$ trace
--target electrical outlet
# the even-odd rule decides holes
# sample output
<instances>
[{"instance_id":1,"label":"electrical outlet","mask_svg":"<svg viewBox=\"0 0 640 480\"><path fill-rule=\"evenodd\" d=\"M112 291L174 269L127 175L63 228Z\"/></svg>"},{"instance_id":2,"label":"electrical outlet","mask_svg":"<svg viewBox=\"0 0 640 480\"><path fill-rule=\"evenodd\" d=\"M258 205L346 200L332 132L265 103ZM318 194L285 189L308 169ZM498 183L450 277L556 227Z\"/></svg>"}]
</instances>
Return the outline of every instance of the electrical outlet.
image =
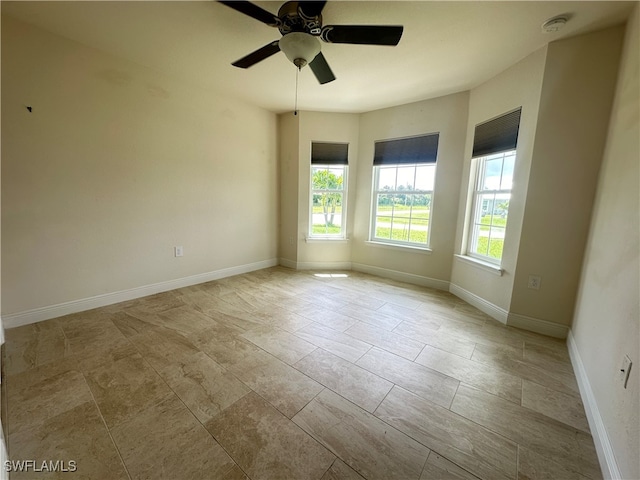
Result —
<instances>
[{"instance_id":1,"label":"electrical outlet","mask_svg":"<svg viewBox=\"0 0 640 480\"><path fill-rule=\"evenodd\" d=\"M175 245L174 250L175 257L181 257L184 255L183 246L176 246Z\"/></svg>"},{"instance_id":2,"label":"electrical outlet","mask_svg":"<svg viewBox=\"0 0 640 480\"><path fill-rule=\"evenodd\" d=\"M540 288L541 281L541 277L537 275L529 275L528 282L528 288L530 289L539 290Z\"/></svg>"},{"instance_id":3,"label":"electrical outlet","mask_svg":"<svg viewBox=\"0 0 640 480\"><path fill-rule=\"evenodd\" d=\"M632 366L632 362L629 356L625 355L620 370L619 375L620 379L623 384L623 388L627 388L630 372Z\"/></svg>"},{"instance_id":4,"label":"electrical outlet","mask_svg":"<svg viewBox=\"0 0 640 480\"><path fill-rule=\"evenodd\" d=\"M289 236L289 237L288 241L289 245L293 246L294 244L294 238L293 236Z\"/></svg>"}]
</instances>

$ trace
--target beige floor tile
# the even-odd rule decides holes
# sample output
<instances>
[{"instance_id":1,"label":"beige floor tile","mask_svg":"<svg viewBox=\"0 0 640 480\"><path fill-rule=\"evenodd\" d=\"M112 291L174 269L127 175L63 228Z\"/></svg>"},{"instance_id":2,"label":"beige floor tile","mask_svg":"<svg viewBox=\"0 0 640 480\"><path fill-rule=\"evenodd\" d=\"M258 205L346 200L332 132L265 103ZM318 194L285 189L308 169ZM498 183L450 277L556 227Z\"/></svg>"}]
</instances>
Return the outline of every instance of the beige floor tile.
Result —
<instances>
[{"instance_id":1,"label":"beige floor tile","mask_svg":"<svg viewBox=\"0 0 640 480\"><path fill-rule=\"evenodd\" d=\"M15 374L65 357L70 354L68 342L63 332L54 319L49 321L13 328L6 331L6 342L4 364L6 374Z\"/></svg>"},{"instance_id":2,"label":"beige floor tile","mask_svg":"<svg viewBox=\"0 0 640 480\"><path fill-rule=\"evenodd\" d=\"M165 311L157 315L153 320L160 326L175 330L183 335L196 333L207 328L212 325L211 317L205 314L195 310L187 306L183 306Z\"/></svg>"},{"instance_id":3,"label":"beige floor tile","mask_svg":"<svg viewBox=\"0 0 640 480\"><path fill-rule=\"evenodd\" d=\"M291 418L324 388L324 387L308 376L262 350L248 354L243 361L230 367L229 370L244 383L270 403L287 417Z\"/></svg>"},{"instance_id":4,"label":"beige floor tile","mask_svg":"<svg viewBox=\"0 0 640 480\"><path fill-rule=\"evenodd\" d=\"M250 312L263 310L263 309L272 305L272 303L260 298L256 295L254 295L255 289L250 292L240 290L236 290L225 294L218 297L221 299L237 308Z\"/></svg>"},{"instance_id":5,"label":"beige floor tile","mask_svg":"<svg viewBox=\"0 0 640 480\"><path fill-rule=\"evenodd\" d=\"M403 321L408 320L417 321L423 317L422 313L416 310L417 305L410 307L400 305L392 303L385 303L383 306L376 310L377 312L385 314L399 319Z\"/></svg>"},{"instance_id":6,"label":"beige floor tile","mask_svg":"<svg viewBox=\"0 0 640 480\"><path fill-rule=\"evenodd\" d=\"M128 311L143 314L154 314L163 312L175 308L185 305L184 302L172 292L163 292L127 302L124 306Z\"/></svg>"},{"instance_id":7,"label":"beige floor tile","mask_svg":"<svg viewBox=\"0 0 640 480\"><path fill-rule=\"evenodd\" d=\"M517 447L515 443L461 416L398 387L394 387L374 414L391 425L407 434L435 452L481 478L494 479L513 479L516 474Z\"/></svg>"},{"instance_id":8,"label":"beige floor tile","mask_svg":"<svg viewBox=\"0 0 640 480\"><path fill-rule=\"evenodd\" d=\"M93 336L101 334L104 328L109 328L112 323L112 319L122 314L120 309L115 311L109 306L75 313L56 318L55 322L64 330L67 337L72 338L78 336Z\"/></svg>"},{"instance_id":9,"label":"beige floor tile","mask_svg":"<svg viewBox=\"0 0 640 480\"><path fill-rule=\"evenodd\" d=\"M531 364L510 354L504 354L505 348L501 348L494 345L490 346L482 344L477 344L471 359L475 361L501 369L505 372L545 386L561 392L573 395L578 395L579 393L577 382L574 375L565 371L545 369Z\"/></svg>"},{"instance_id":10,"label":"beige floor tile","mask_svg":"<svg viewBox=\"0 0 640 480\"><path fill-rule=\"evenodd\" d=\"M588 478L578 473L568 470L563 466L555 462L549 460L546 456L540 455L525 447L519 445L518 464L518 480L588 480ZM595 476L593 480L602 479L601 475Z\"/></svg>"},{"instance_id":11,"label":"beige floor tile","mask_svg":"<svg viewBox=\"0 0 640 480\"><path fill-rule=\"evenodd\" d=\"M523 380L522 406L530 409L590 434L590 431L583 404L581 400L578 396L565 394L548 388L526 380Z\"/></svg>"},{"instance_id":12,"label":"beige floor tile","mask_svg":"<svg viewBox=\"0 0 640 480\"><path fill-rule=\"evenodd\" d=\"M492 339L486 337L484 326L462 321L456 321L446 320L438 318L432 320L441 322L439 331L449 336L473 342L477 344L483 344L494 345L497 343ZM516 341L510 341L514 344L513 346L522 348L523 342L521 339Z\"/></svg>"},{"instance_id":13,"label":"beige floor tile","mask_svg":"<svg viewBox=\"0 0 640 480\"><path fill-rule=\"evenodd\" d=\"M234 467L234 463L224 450L176 397L172 396L139 412L134 417L112 429L112 435L132 479L165 479L170 480L183 479L220 478Z\"/></svg>"},{"instance_id":14,"label":"beige floor tile","mask_svg":"<svg viewBox=\"0 0 640 480\"><path fill-rule=\"evenodd\" d=\"M256 313L262 317L262 322L266 325L279 328L292 333L312 323L312 320L290 311L286 308L281 306L272 306Z\"/></svg>"},{"instance_id":15,"label":"beige floor tile","mask_svg":"<svg viewBox=\"0 0 640 480\"><path fill-rule=\"evenodd\" d=\"M444 407L449 407L459 385L459 381L423 366L374 347L356 363L358 365L373 373L382 377L424 398Z\"/></svg>"},{"instance_id":16,"label":"beige floor tile","mask_svg":"<svg viewBox=\"0 0 640 480\"><path fill-rule=\"evenodd\" d=\"M347 465L341 460L338 457L320 480L363 480L365 479Z\"/></svg>"},{"instance_id":17,"label":"beige floor tile","mask_svg":"<svg viewBox=\"0 0 640 480\"><path fill-rule=\"evenodd\" d=\"M72 338L68 340L69 346L69 353L79 358L88 359L95 357L95 352L98 351L104 353L116 350L121 351L125 350L134 351L131 344L115 325L111 324L110 327L105 329L102 334L93 337L79 336Z\"/></svg>"},{"instance_id":18,"label":"beige floor tile","mask_svg":"<svg viewBox=\"0 0 640 480\"><path fill-rule=\"evenodd\" d=\"M332 298L330 295L325 295L319 294L314 291L313 295L309 295L306 299L309 303L315 306L315 308L319 307L323 310L328 310L334 312L340 312L342 308L346 306L348 302L347 302ZM315 318L314 321L318 321Z\"/></svg>"},{"instance_id":19,"label":"beige floor tile","mask_svg":"<svg viewBox=\"0 0 640 480\"><path fill-rule=\"evenodd\" d=\"M257 395L251 392L206 424L206 428L242 469L252 480L273 479L319 479L334 461L335 456Z\"/></svg>"},{"instance_id":20,"label":"beige floor tile","mask_svg":"<svg viewBox=\"0 0 640 480\"><path fill-rule=\"evenodd\" d=\"M353 318L325 308L319 308L315 305L311 305L295 312L315 322L335 330L343 332L350 327L355 324L357 320Z\"/></svg>"},{"instance_id":21,"label":"beige floor tile","mask_svg":"<svg viewBox=\"0 0 640 480\"><path fill-rule=\"evenodd\" d=\"M414 310L421 305L422 301L419 295L412 295L409 290L402 288L384 288L384 292L380 289L370 294L375 298L382 300L393 306L398 306Z\"/></svg>"},{"instance_id":22,"label":"beige floor tile","mask_svg":"<svg viewBox=\"0 0 640 480\"><path fill-rule=\"evenodd\" d=\"M209 317L221 324L237 330L242 333L252 329L259 328L264 325L264 321L260 317L255 315L255 314L260 312L252 311L245 311L231 305L224 301L220 301L216 308L207 310L204 313Z\"/></svg>"},{"instance_id":23,"label":"beige floor tile","mask_svg":"<svg viewBox=\"0 0 640 480\"><path fill-rule=\"evenodd\" d=\"M95 346L93 349L85 349L80 353L67 357L75 366L79 370L86 374L90 371L102 365L109 364L124 358L139 353L136 349L130 342L122 343L120 339L112 341L106 340L103 344Z\"/></svg>"},{"instance_id":24,"label":"beige floor tile","mask_svg":"<svg viewBox=\"0 0 640 480\"><path fill-rule=\"evenodd\" d=\"M467 385L461 384L451 406L451 410L500 434L552 460L562 464L568 469L592 477L599 475L599 467L594 445L590 435L538 413Z\"/></svg>"},{"instance_id":25,"label":"beige floor tile","mask_svg":"<svg viewBox=\"0 0 640 480\"><path fill-rule=\"evenodd\" d=\"M294 422L322 443L348 465L368 480L377 480L400 479L407 480L419 478L429 451L427 448L350 402L329 390L324 390L293 418Z\"/></svg>"},{"instance_id":26,"label":"beige floor tile","mask_svg":"<svg viewBox=\"0 0 640 480\"><path fill-rule=\"evenodd\" d=\"M368 371L322 349L318 349L307 356L293 366L299 370L323 385L368 411L372 413L392 387L392 383L379 377Z\"/></svg>"},{"instance_id":27,"label":"beige floor tile","mask_svg":"<svg viewBox=\"0 0 640 480\"><path fill-rule=\"evenodd\" d=\"M488 357L499 359L507 359L517 361L524 361L524 349L523 345L514 346L507 344L503 344L491 341L479 341L479 350Z\"/></svg>"},{"instance_id":28,"label":"beige floor tile","mask_svg":"<svg viewBox=\"0 0 640 480\"><path fill-rule=\"evenodd\" d=\"M399 319L382 313L382 312L365 309L355 304L349 303L341 311L341 313L350 317L356 320L376 326L385 330L391 331L403 321ZM354 322L349 326L353 326Z\"/></svg>"},{"instance_id":29,"label":"beige floor tile","mask_svg":"<svg viewBox=\"0 0 640 480\"><path fill-rule=\"evenodd\" d=\"M88 372L86 376L87 381L104 419L110 429L136 415L146 408L174 395L167 385L140 355L133 355L119 360L111 364L106 364Z\"/></svg>"},{"instance_id":30,"label":"beige floor tile","mask_svg":"<svg viewBox=\"0 0 640 480\"><path fill-rule=\"evenodd\" d=\"M453 310L458 313L464 317L468 320L472 318L494 322L499 323L495 320L491 318L486 314L475 307L463 301L459 301L455 303Z\"/></svg>"},{"instance_id":31,"label":"beige floor tile","mask_svg":"<svg viewBox=\"0 0 640 480\"><path fill-rule=\"evenodd\" d=\"M493 319L489 319L485 324L480 339L484 339L491 343L489 345L494 344L509 345L518 348L521 352L525 341L529 337L524 330L506 326ZM537 337L537 334L530 334Z\"/></svg>"},{"instance_id":32,"label":"beige floor tile","mask_svg":"<svg viewBox=\"0 0 640 480\"><path fill-rule=\"evenodd\" d=\"M353 337L410 360L414 360L424 347L425 344L415 340L364 322L358 322L347 330L345 333Z\"/></svg>"},{"instance_id":33,"label":"beige floor tile","mask_svg":"<svg viewBox=\"0 0 640 480\"><path fill-rule=\"evenodd\" d=\"M502 397L519 405L522 397L522 380L518 377L505 373L498 369L432 347L427 345L415 361L420 364L468 384Z\"/></svg>"},{"instance_id":34,"label":"beige floor tile","mask_svg":"<svg viewBox=\"0 0 640 480\"><path fill-rule=\"evenodd\" d=\"M469 359L471 358L476 345L474 341L453 336L447 334L443 331L439 331L425 342L431 346L444 351Z\"/></svg>"},{"instance_id":35,"label":"beige floor tile","mask_svg":"<svg viewBox=\"0 0 640 480\"><path fill-rule=\"evenodd\" d=\"M486 321L484 314L477 315L461 311L455 308L461 303L456 302L445 305L435 304L437 305L428 304L419 308L419 309L428 313L430 318L437 322L454 322L465 325L470 324L478 326L483 326Z\"/></svg>"},{"instance_id":36,"label":"beige floor tile","mask_svg":"<svg viewBox=\"0 0 640 480\"><path fill-rule=\"evenodd\" d=\"M241 337L239 332L233 328L226 325L215 323L212 327L192 335L187 335L187 338L198 348L207 354L217 363L226 368L230 368L242 362L249 356L264 351L254 344Z\"/></svg>"},{"instance_id":37,"label":"beige floor tile","mask_svg":"<svg viewBox=\"0 0 640 480\"><path fill-rule=\"evenodd\" d=\"M289 311L293 312L297 312L311 307L313 304L304 299L307 294L312 294L313 296L314 292L305 292L304 289L300 289L298 285L291 285L287 287L292 292L299 291L298 296L290 298L286 301L286 306Z\"/></svg>"},{"instance_id":38,"label":"beige floor tile","mask_svg":"<svg viewBox=\"0 0 640 480\"><path fill-rule=\"evenodd\" d=\"M11 407L9 411L6 428L12 433L42 424L48 419L54 417L74 408L81 404L92 401L91 393L82 374L76 371L67 371L41 380L35 383L24 385L19 389L8 384L8 405Z\"/></svg>"},{"instance_id":39,"label":"beige floor tile","mask_svg":"<svg viewBox=\"0 0 640 480\"><path fill-rule=\"evenodd\" d=\"M251 480L242 470L236 463L232 468L221 477L221 480Z\"/></svg>"},{"instance_id":40,"label":"beige floor tile","mask_svg":"<svg viewBox=\"0 0 640 480\"><path fill-rule=\"evenodd\" d=\"M166 366L157 371L160 375L201 423L205 423L237 400L251 391L248 387L201 351L191 356Z\"/></svg>"},{"instance_id":41,"label":"beige floor tile","mask_svg":"<svg viewBox=\"0 0 640 480\"><path fill-rule=\"evenodd\" d=\"M429 455L427 462L421 476L421 480L478 480L478 478L454 463L439 455L432 451Z\"/></svg>"},{"instance_id":42,"label":"beige floor tile","mask_svg":"<svg viewBox=\"0 0 640 480\"><path fill-rule=\"evenodd\" d=\"M547 369L558 369L573 373L573 369L569 355L566 346L560 346L556 344L552 344L542 345L525 340L524 355L524 360L529 363Z\"/></svg>"},{"instance_id":43,"label":"beige floor tile","mask_svg":"<svg viewBox=\"0 0 640 480\"><path fill-rule=\"evenodd\" d=\"M93 401L89 401L80 404L64 412L49 418L41 425L9 435L9 459L14 460L38 459L41 463L44 460L64 460L68 468L70 460L74 460L77 468L76 472L58 473L55 478L92 479L129 479L127 474L117 451ZM13 473L11 479L24 479L45 478L41 473L34 477L33 472Z\"/></svg>"},{"instance_id":44,"label":"beige floor tile","mask_svg":"<svg viewBox=\"0 0 640 480\"><path fill-rule=\"evenodd\" d=\"M296 332L295 335L344 359L351 362L355 362L371 348L371 344L367 343L345 333L338 331L317 323L313 323Z\"/></svg>"},{"instance_id":45,"label":"beige floor tile","mask_svg":"<svg viewBox=\"0 0 640 480\"><path fill-rule=\"evenodd\" d=\"M383 300L372 297L372 296L357 292L347 291L336 294L335 298L356 306L374 311L378 309L383 306L386 302Z\"/></svg>"},{"instance_id":46,"label":"beige floor tile","mask_svg":"<svg viewBox=\"0 0 640 480\"><path fill-rule=\"evenodd\" d=\"M549 337L533 332L505 325L493 319L489 318L486 323L485 334L488 338L492 338L495 341L499 340L499 343L510 344L509 339L518 339L528 343L533 343L550 348L560 348L560 350L566 351L566 345L565 340Z\"/></svg>"},{"instance_id":47,"label":"beige floor tile","mask_svg":"<svg viewBox=\"0 0 640 480\"><path fill-rule=\"evenodd\" d=\"M187 338L179 333L175 330L162 327L156 329L143 334L133 336L128 339L134 346L137 350L152 367L157 370L180 361L185 358L191 356L199 351Z\"/></svg>"},{"instance_id":48,"label":"beige floor tile","mask_svg":"<svg viewBox=\"0 0 640 480\"><path fill-rule=\"evenodd\" d=\"M14 375L9 375L5 377L6 382L2 384L9 383L13 392L70 371L86 373L102 365L112 363L122 358L133 355L137 353L135 347L128 342L114 347L108 340L103 345L97 346L93 349L84 351L80 354L70 355L56 361L50 362Z\"/></svg>"},{"instance_id":49,"label":"beige floor tile","mask_svg":"<svg viewBox=\"0 0 640 480\"><path fill-rule=\"evenodd\" d=\"M109 313L103 309L97 309L89 312L85 316L84 313L70 315L57 320L65 334L68 341L69 353L81 365L80 369L84 371L93 368L106 361L124 357L136 353L136 350L113 321L119 319L129 317L124 313Z\"/></svg>"},{"instance_id":50,"label":"beige floor tile","mask_svg":"<svg viewBox=\"0 0 640 480\"><path fill-rule=\"evenodd\" d=\"M426 344L432 340L438 332L440 328L440 324L429 320L404 320L396 326L393 330L394 333L402 335L408 338L411 338Z\"/></svg>"},{"instance_id":51,"label":"beige floor tile","mask_svg":"<svg viewBox=\"0 0 640 480\"><path fill-rule=\"evenodd\" d=\"M368 478L481 478L598 480L598 459L585 421L577 385L565 342L503 325L449 293L357 272L346 272L346 277L316 276L314 272L274 267L7 330L3 356L2 409L10 452L20 446L20 454L57 456L57 452L83 460L83 473L73 478L118 478L127 472L105 424L130 441L129 461L136 465L131 477L162 477L151 464L166 465L166 475L182 479L182 463L191 457L223 460L206 473L215 479L300 478ZM224 417L236 405L235 431L226 432L238 454L259 475L255 478L219 450L203 426ZM339 456L318 457L308 438L290 418L295 418L316 439ZM178 458L172 446L185 441L191 449ZM189 478L208 477L189 465Z\"/></svg>"},{"instance_id":52,"label":"beige floor tile","mask_svg":"<svg viewBox=\"0 0 640 480\"><path fill-rule=\"evenodd\" d=\"M283 361L291 365L299 360L317 348L314 344L308 342L300 337L274 327L263 327L250 330L241 335L244 338Z\"/></svg>"},{"instance_id":53,"label":"beige floor tile","mask_svg":"<svg viewBox=\"0 0 640 480\"><path fill-rule=\"evenodd\" d=\"M222 303L221 297L226 293L233 292L230 290L222 292L213 293L203 286L202 288L190 291L183 289L179 289L179 297L184 303L193 307L197 311L204 313L211 310L215 310L217 306Z\"/></svg>"},{"instance_id":54,"label":"beige floor tile","mask_svg":"<svg viewBox=\"0 0 640 480\"><path fill-rule=\"evenodd\" d=\"M127 338L140 334L146 333L153 330L161 328L154 324L147 322L125 312L120 312L120 314L114 315L112 319L113 324L118 328L123 335Z\"/></svg>"}]
</instances>

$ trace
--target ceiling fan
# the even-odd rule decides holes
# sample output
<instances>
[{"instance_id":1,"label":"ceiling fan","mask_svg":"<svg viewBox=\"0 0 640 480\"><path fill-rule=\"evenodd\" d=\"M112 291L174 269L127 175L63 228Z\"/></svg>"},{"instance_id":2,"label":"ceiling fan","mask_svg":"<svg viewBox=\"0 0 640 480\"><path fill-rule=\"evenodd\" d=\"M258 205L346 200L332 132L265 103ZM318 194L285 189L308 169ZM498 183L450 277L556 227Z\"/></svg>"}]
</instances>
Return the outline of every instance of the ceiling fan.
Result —
<instances>
[{"instance_id":1,"label":"ceiling fan","mask_svg":"<svg viewBox=\"0 0 640 480\"><path fill-rule=\"evenodd\" d=\"M223 4L255 19L269 26L278 28L282 37L232 63L235 67L248 68L282 50L289 60L300 69L308 64L321 85L333 81L335 77L321 51L318 38L327 43L360 44L396 46L399 42L403 32L403 26L378 25L322 25L322 12L327 1L288 1L281 6L277 16L248 1L230 1L218 0Z\"/></svg>"}]
</instances>

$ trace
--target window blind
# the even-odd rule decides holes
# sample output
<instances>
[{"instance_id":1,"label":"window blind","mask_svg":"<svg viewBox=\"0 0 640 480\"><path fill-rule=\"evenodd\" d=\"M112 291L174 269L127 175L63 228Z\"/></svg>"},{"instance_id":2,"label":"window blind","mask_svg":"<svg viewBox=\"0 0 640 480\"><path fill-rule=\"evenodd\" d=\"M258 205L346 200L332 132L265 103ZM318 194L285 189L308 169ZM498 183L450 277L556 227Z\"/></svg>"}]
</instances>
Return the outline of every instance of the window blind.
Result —
<instances>
[{"instance_id":1,"label":"window blind","mask_svg":"<svg viewBox=\"0 0 640 480\"><path fill-rule=\"evenodd\" d=\"M430 163L436 163L439 136L439 132L431 134L405 138L375 142L375 147L373 164L376 166L380 165Z\"/></svg>"},{"instance_id":2,"label":"window blind","mask_svg":"<svg viewBox=\"0 0 640 480\"><path fill-rule=\"evenodd\" d=\"M333 165L348 165L348 143L312 142L311 162L312 164Z\"/></svg>"},{"instance_id":3,"label":"window blind","mask_svg":"<svg viewBox=\"0 0 640 480\"><path fill-rule=\"evenodd\" d=\"M516 149L521 113L521 107L518 109L476 126L475 130L472 156L476 157L499 153L510 150Z\"/></svg>"}]
</instances>

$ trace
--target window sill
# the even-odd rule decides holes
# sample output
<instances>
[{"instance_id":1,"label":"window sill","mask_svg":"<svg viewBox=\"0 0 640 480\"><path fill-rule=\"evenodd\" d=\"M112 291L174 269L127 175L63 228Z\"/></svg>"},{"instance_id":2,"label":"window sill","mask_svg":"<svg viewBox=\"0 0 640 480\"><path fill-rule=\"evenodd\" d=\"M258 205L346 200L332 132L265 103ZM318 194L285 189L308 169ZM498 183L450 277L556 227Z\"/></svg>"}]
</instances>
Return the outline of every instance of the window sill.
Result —
<instances>
[{"instance_id":1,"label":"window sill","mask_svg":"<svg viewBox=\"0 0 640 480\"><path fill-rule=\"evenodd\" d=\"M427 247L422 247L411 245L404 245L392 243L388 243L377 241L365 241L365 244L371 246L379 248L395 249L408 250L412 251L416 253L427 254L428 256L433 250Z\"/></svg>"},{"instance_id":2,"label":"window sill","mask_svg":"<svg viewBox=\"0 0 640 480\"><path fill-rule=\"evenodd\" d=\"M305 242L308 243L348 243L350 238L340 237L323 237L319 236L317 237L305 237Z\"/></svg>"},{"instance_id":3,"label":"window sill","mask_svg":"<svg viewBox=\"0 0 640 480\"><path fill-rule=\"evenodd\" d=\"M504 270L500 266L487 262L465 255L454 254L454 257L458 260L498 276L503 276Z\"/></svg>"}]
</instances>

